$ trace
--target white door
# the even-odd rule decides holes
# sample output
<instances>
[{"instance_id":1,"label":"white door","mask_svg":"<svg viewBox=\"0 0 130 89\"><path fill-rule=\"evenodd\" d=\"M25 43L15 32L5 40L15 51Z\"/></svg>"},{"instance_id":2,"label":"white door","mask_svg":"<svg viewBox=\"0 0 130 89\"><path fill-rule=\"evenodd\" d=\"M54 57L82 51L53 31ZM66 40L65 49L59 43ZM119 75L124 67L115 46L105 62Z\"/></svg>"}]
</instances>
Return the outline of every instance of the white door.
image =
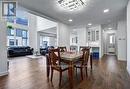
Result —
<instances>
[{"instance_id":1,"label":"white door","mask_svg":"<svg viewBox=\"0 0 130 89\"><path fill-rule=\"evenodd\" d=\"M107 42L107 52L109 53L113 53L114 55L116 50L115 45L115 33L111 33L113 34L108 34L107 39L108 39Z\"/></svg>"}]
</instances>

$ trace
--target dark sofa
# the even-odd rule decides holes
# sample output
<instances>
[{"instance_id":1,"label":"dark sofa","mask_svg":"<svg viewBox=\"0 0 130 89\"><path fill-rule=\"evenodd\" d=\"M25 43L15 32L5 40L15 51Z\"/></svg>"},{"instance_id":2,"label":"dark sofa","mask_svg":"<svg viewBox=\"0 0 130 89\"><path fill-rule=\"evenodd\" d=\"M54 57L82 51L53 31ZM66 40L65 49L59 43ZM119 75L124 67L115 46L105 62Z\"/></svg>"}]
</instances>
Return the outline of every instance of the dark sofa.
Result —
<instances>
[{"instance_id":1,"label":"dark sofa","mask_svg":"<svg viewBox=\"0 0 130 89\"><path fill-rule=\"evenodd\" d=\"M32 55L33 53L33 48L32 48L28 46L19 46L17 47L9 47L7 51L8 57L14 57L19 56Z\"/></svg>"},{"instance_id":2,"label":"dark sofa","mask_svg":"<svg viewBox=\"0 0 130 89\"><path fill-rule=\"evenodd\" d=\"M49 47L50 48L54 48L54 46L48 46L45 48L40 48L40 54L45 56L48 52Z\"/></svg>"}]
</instances>

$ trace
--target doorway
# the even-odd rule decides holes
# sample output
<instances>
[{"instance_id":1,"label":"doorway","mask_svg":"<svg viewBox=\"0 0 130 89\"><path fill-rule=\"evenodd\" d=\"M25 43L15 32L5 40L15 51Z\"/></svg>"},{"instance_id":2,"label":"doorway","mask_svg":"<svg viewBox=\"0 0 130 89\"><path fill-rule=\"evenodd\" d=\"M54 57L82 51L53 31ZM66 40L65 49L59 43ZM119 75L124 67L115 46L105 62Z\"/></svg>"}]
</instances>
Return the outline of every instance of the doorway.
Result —
<instances>
[{"instance_id":1,"label":"doorway","mask_svg":"<svg viewBox=\"0 0 130 89\"><path fill-rule=\"evenodd\" d=\"M109 33L107 36L107 54L116 54L116 38L115 33Z\"/></svg>"}]
</instances>

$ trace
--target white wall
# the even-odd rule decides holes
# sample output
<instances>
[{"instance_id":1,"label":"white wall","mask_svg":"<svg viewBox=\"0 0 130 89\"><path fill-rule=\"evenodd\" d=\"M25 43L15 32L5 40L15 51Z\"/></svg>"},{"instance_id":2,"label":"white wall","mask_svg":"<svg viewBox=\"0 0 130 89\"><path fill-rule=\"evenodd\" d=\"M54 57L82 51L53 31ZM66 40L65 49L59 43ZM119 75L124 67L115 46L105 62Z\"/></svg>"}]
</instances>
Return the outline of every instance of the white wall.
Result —
<instances>
[{"instance_id":1,"label":"white wall","mask_svg":"<svg viewBox=\"0 0 130 89\"><path fill-rule=\"evenodd\" d=\"M78 46L78 51L79 49L79 47L82 46L86 46L87 45L86 40L87 39L86 36L87 35L86 32L86 27L82 27L80 28L76 28L74 29L77 34L76 35L74 34L70 34L70 42L71 44L70 45ZM73 37L77 37L77 41L78 39L77 44L73 43L72 44L72 39ZM73 29L72 28L72 30L73 30Z\"/></svg>"},{"instance_id":2,"label":"white wall","mask_svg":"<svg viewBox=\"0 0 130 89\"><path fill-rule=\"evenodd\" d=\"M1 20L0 21L0 53L1 51L0 56L0 76L8 74L7 61L7 53L6 40L6 22Z\"/></svg>"},{"instance_id":3,"label":"white wall","mask_svg":"<svg viewBox=\"0 0 130 89\"><path fill-rule=\"evenodd\" d=\"M58 24L57 31L57 38L58 46L66 46L67 48L68 50L70 46L70 40L69 42L70 38L70 29L68 25L64 24L59 22Z\"/></svg>"},{"instance_id":4,"label":"white wall","mask_svg":"<svg viewBox=\"0 0 130 89\"><path fill-rule=\"evenodd\" d=\"M57 26L57 23L44 18L37 16L36 15L37 21L37 31L39 31L47 29L52 28Z\"/></svg>"},{"instance_id":5,"label":"white wall","mask_svg":"<svg viewBox=\"0 0 130 89\"><path fill-rule=\"evenodd\" d=\"M129 74L130 72L130 0L129 1L127 8L127 67Z\"/></svg>"},{"instance_id":6,"label":"white wall","mask_svg":"<svg viewBox=\"0 0 130 89\"><path fill-rule=\"evenodd\" d=\"M35 15L28 13L29 25L29 29L28 27L29 33L29 46L33 48L35 49L33 50L37 50L38 49L39 51L38 45L40 46L40 43L38 44L38 39L37 26L37 19ZM40 41L40 36L39 39Z\"/></svg>"},{"instance_id":7,"label":"white wall","mask_svg":"<svg viewBox=\"0 0 130 89\"><path fill-rule=\"evenodd\" d=\"M80 28L76 29L77 31L78 42L78 46L86 46L86 27L82 27L84 28Z\"/></svg>"},{"instance_id":8,"label":"white wall","mask_svg":"<svg viewBox=\"0 0 130 89\"><path fill-rule=\"evenodd\" d=\"M2 16L1 12L2 14L2 10L1 9L3 8L0 8L0 52L1 52L0 55L0 76L2 76L8 74L8 71L7 60L8 62L7 57L7 53L6 40L6 22L3 20L1 14ZM0 3L0 7L1 7L1 2Z\"/></svg>"},{"instance_id":9,"label":"white wall","mask_svg":"<svg viewBox=\"0 0 130 89\"><path fill-rule=\"evenodd\" d=\"M127 33L127 29L126 20L122 20L118 22L117 31L117 50L118 60L121 60L126 61L127 57L126 59L127 55L127 46L126 48L127 44L127 39L126 41Z\"/></svg>"}]
</instances>

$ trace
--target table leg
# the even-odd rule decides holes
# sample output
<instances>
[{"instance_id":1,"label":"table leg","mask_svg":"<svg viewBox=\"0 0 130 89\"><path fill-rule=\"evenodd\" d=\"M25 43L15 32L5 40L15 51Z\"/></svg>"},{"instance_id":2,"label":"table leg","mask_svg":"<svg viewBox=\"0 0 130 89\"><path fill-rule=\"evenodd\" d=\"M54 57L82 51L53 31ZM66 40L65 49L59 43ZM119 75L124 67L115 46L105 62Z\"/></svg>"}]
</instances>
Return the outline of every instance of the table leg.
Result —
<instances>
[{"instance_id":1,"label":"table leg","mask_svg":"<svg viewBox=\"0 0 130 89\"><path fill-rule=\"evenodd\" d=\"M73 83L74 83L73 79L74 81L73 77L74 77L73 73L74 75L74 69L73 62L70 62L69 67L68 73L69 77L70 87L70 89L73 89L74 85Z\"/></svg>"},{"instance_id":2,"label":"table leg","mask_svg":"<svg viewBox=\"0 0 130 89\"><path fill-rule=\"evenodd\" d=\"M90 54L90 60L91 70L92 68L92 54Z\"/></svg>"},{"instance_id":3,"label":"table leg","mask_svg":"<svg viewBox=\"0 0 130 89\"><path fill-rule=\"evenodd\" d=\"M48 55L46 55L46 65L47 77L49 80L50 70L50 60Z\"/></svg>"}]
</instances>

